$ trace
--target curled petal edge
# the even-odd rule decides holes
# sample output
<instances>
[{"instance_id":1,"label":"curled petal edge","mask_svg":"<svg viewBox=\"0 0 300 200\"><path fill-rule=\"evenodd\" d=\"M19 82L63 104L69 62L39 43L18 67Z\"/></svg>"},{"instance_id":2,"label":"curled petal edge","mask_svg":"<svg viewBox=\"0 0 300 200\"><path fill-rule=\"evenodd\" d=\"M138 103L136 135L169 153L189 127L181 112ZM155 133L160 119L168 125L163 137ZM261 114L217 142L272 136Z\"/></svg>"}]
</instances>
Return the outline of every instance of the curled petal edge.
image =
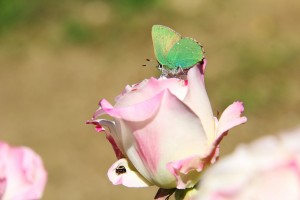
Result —
<instances>
[{"instance_id":1,"label":"curled petal edge","mask_svg":"<svg viewBox=\"0 0 300 200\"><path fill-rule=\"evenodd\" d=\"M244 123L248 120L247 119L245 116L241 116L244 110L243 103L239 101L236 101L227 107L222 114L217 124L217 134L216 132L217 137L219 137L224 133L236 126Z\"/></svg>"},{"instance_id":2,"label":"curled petal edge","mask_svg":"<svg viewBox=\"0 0 300 200\"><path fill-rule=\"evenodd\" d=\"M173 162L168 163L167 166L168 170L175 176L177 183L177 189L181 189L190 188L194 186L198 181L197 177L199 177L200 178L202 170L207 166L216 162L219 156L219 145L223 138L223 137L227 135L228 131L222 134L215 140L210 149L207 153L206 156L193 156L188 158ZM188 178L191 177L193 178Z\"/></svg>"},{"instance_id":3,"label":"curled petal edge","mask_svg":"<svg viewBox=\"0 0 300 200\"><path fill-rule=\"evenodd\" d=\"M215 118L215 123L217 128L216 132L217 137L213 142L211 145L211 148L208 155L207 159L209 159L211 164L212 164L218 160L220 144L223 138L227 135L229 130L234 127L241 124L245 123L248 119L244 116L241 116L244 110L243 103L238 101L237 101L227 107L222 114L219 121Z\"/></svg>"},{"instance_id":4,"label":"curled petal edge","mask_svg":"<svg viewBox=\"0 0 300 200\"><path fill-rule=\"evenodd\" d=\"M91 124L95 125L95 128L97 132L104 132L108 141L110 142L117 158L120 159L125 157L122 152L122 151L119 147L117 138L116 133L115 123L112 121L107 120L103 119L99 119L95 120L87 121L86 124Z\"/></svg>"},{"instance_id":5,"label":"curled petal edge","mask_svg":"<svg viewBox=\"0 0 300 200\"><path fill-rule=\"evenodd\" d=\"M209 161L205 158L201 158L200 156L193 156L188 158L173 162L168 163L167 166L168 170L175 176L177 183L177 189L184 189L193 187L199 180L201 173L201 172L206 165Z\"/></svg>"},{"instance_id":6,"label":"curled petal edge","mask_svg":"<svg viewBox=\"0 0 300 200\"><path fill-rule=\"evenodd\" d=\"M96 112L94 115L94 118L104 114L108 114L112 117L129 121L144 121L150 118L158 111L160 104L161 100L163 97L163 92L160 92L160 93L153 97L143 102L133 105L125 107L113 107L109 102L104 99L103 98L100 102L100 107ZM140 110L144 111L142 112L136 112Z\"/></svg>"}]
</instances>

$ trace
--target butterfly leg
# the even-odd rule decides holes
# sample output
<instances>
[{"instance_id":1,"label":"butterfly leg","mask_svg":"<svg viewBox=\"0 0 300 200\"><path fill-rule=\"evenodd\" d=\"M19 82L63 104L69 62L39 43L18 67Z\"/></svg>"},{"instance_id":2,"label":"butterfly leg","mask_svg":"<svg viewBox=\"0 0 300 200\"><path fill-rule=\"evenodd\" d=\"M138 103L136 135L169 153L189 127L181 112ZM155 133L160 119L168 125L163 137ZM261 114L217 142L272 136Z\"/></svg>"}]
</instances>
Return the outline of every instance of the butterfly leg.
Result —
<instances>
[{"instance_id":1,"label":"butterfly leg","mask_svg":"<svg viewBox=\"0 0 300 200\"><path fill-rule=\"evenodd\" d=\"M163 71L163 65L159 63L158 62L157 68L161 71Z\"/></svg>"},{"instance_id":2,"label":"butterfly leg","mask_svg":"<svg viewBox=\"0 0 300 200\"><path fill-rule=\"evenodd\" d=\"M172 70L173 77L174 76L180 75L184 74L184 71L180 66Z\"/></svg>"},{"instance_id":3,"label":"butterfly leg","mask_svg":"<svg viewBox=\"0 0 300 200\"><path fill-rule=\"evenodd\" d=\"M157 67L161 72L160 78L161 77L168 77L169 71L170 70L165 69L162 64L159 63Z\"/></svg>"}]
</instances>

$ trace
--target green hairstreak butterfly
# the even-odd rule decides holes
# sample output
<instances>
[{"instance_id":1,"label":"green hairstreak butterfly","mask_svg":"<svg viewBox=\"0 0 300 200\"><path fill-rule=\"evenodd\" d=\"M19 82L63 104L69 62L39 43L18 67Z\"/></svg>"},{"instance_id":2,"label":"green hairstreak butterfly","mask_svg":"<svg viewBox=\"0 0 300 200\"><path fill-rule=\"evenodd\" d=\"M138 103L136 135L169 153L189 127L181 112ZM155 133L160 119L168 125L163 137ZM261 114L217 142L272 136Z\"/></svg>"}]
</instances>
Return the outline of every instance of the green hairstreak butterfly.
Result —
<instances>
[{"instance_id":1,"label":"green hairstreak butterfly","mask_svg":"<svg viewBox=\"0 0 300 200\"><path fill-rule=\"evenodd\" d=\"M204 57L204 52L202 46L198 42L191 38L186 37L182 37L181 35L170 28L162 25L153 25L152 30L152 37L155 55L157 60L159 64L158 67L162 72L162 76L176 76L180 74L186 74L189 68L202 61Z\"/></svg>"}]
</instances>

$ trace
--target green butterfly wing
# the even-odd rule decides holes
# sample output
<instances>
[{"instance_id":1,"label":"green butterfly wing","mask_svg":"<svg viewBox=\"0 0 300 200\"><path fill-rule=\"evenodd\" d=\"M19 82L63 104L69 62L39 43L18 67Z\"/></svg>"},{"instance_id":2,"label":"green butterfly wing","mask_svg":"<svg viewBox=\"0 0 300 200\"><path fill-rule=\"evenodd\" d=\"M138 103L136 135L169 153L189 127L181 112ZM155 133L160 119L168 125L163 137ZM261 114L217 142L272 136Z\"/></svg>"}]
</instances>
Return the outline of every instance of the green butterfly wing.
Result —
<instances>
[{"instance_id":1,"label":"green butterfly wing","mask_svg":"<svg viewBox=\"0 0 300 200\"><path fill-rule=\"evenodd\" d=\"M171 69L175 69L179 67L183 69L189 68L190 67L194 65L198 62L202 60L204 56L203 51L201 45L191 38L184 38L175 43L167 55L167 60L168 64L166 67Z\"/></svg>"},{"instance_id":2,"label":"green butterfly wing","mask_svg":"<svg viewBox=\"0 0 300 200\"><path fill-rule=\"evenodd\" d=\"M160 25L153 25L152 30L152 38L153 42L154 50L155 55L159 63L163 65L169 65L168 61L167 56L170 50L177 42L181 40L181 35L176 32L168 27Z\"/></svg>"}]
</instances>

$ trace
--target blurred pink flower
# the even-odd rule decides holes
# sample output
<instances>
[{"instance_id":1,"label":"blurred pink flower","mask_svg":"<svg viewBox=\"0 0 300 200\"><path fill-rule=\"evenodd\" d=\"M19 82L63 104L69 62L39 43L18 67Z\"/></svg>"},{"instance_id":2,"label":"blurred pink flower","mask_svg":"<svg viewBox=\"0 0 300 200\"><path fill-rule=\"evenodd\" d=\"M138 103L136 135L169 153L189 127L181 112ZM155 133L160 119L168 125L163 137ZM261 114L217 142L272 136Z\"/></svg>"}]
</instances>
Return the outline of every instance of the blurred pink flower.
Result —
<instances>
[{"instance_id":1,"label":"blurred pink flower","mask_svg":"<svg viewBox=\"0 0 300 200\"><path fill-rule=\"evenodd\" d=\"M203 174L201 183L199 189L197 200L300 200L300 128L292 132L283 134L278 137L274 136L265 137L249 145L241 145L236 149L234 153L222 159Z\"/></svg>"},{"instance_id":2,"label":"blurred pink flower","mask_svg":"<svg viewBox=\"0 0 300 200\"><path fill-rule=\"evenodd\" d=\"M36 200L41 198L43 193L44 188L47 180L47 174L44 168L41 158L34 152L30 149L26 147L12 147L5 143L0 141L0 200Z\"/></svg>"},{"instance_id":3,"label":"blurred pink flower","mask_svg":"<svg viewBox=\"0 0 300 200\"><path fill-rule=\"evenodd\" d=\"M247 118L240 116L244 109L241 102L236 102L229 106L223 113L219 120L213 116L212 108L205 89L204 78L205 61L203 65L198 65L190 69L187 76L187 80L172 78L147 79L138 84L131 86L126 86L125 90L116 99L116 104L113 106L103 98L100 102L100 107L95 113L92 121L87 122L96 125L97 131L105 131L107 138L111 143L119 160L111 166L108 172L108 176L112 183L116 185L121 184L130 187L143 187L154 185L163 188L176 188L181 189L193 187L199 180L202 169L216 160L219 154L219 144L225 134L233 127L246 122ZM96 118L105 114L113 117L114 121L110 121Z\"/></svg>"}]
</instances>

